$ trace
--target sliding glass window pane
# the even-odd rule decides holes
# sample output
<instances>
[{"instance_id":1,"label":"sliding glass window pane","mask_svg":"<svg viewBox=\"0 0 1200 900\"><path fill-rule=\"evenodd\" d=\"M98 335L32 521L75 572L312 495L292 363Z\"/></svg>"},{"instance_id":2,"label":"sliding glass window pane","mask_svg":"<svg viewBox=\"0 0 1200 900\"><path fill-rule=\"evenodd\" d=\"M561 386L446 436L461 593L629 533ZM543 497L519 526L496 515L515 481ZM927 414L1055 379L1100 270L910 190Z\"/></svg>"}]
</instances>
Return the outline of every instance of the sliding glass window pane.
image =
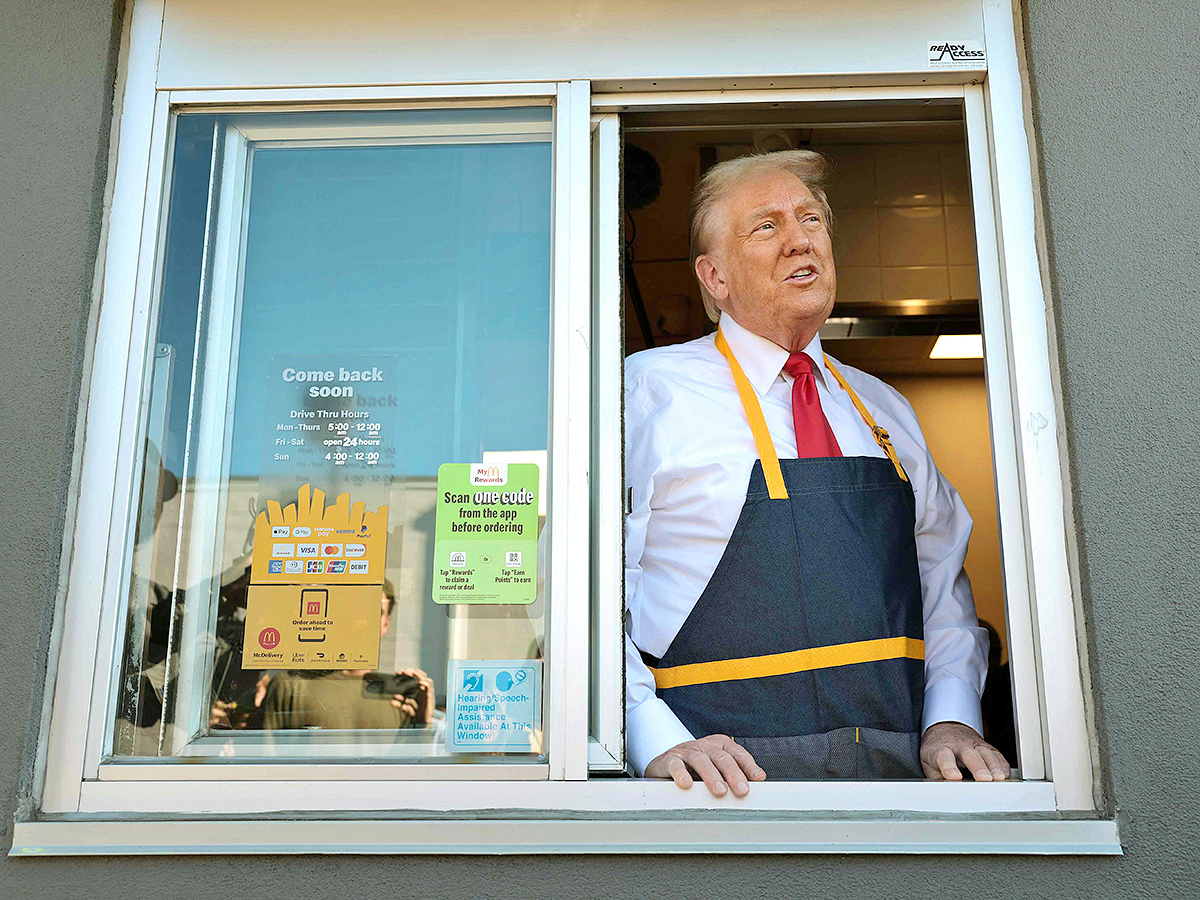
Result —
<instances>
[{"instance_id":1,"label":"sliding glass window pane","mask_svg":"<svg viewBox=\"0 0 1200 900\"><path fill-rule=\"evenodd\" d=\"M130 563L126 637L114 713L114 756L357 757L527 762L542 759L545 489L547 470L551 188L550 109L353 114L319 113L242 117L178 116L163 269L161 312L144 408L146 462Z\"/></svg>"}]
</instances>

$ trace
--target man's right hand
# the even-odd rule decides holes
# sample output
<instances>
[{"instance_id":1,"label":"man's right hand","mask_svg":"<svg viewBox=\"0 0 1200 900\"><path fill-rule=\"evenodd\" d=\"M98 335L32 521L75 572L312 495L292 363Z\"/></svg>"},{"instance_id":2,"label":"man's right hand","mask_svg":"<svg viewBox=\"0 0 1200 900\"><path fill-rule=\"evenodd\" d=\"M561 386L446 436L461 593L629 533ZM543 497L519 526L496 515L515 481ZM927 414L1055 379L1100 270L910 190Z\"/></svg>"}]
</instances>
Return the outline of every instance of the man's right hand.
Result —
<instances>
[{"instance_id":1,"label":"man's right hand","mask_svg":"<svg viewBox=\"0 0 1200 900\"><path fill-rule=\"evenodd\" d=\"M662 778L671 777L680 788L687 789L694 784L694 776L699 776L714 796L723 797L729 784L737 797L747 796L749 789L748 781L762 781L766 779L766 772L757 765L749 752L726 735L710 735L699 739L682 743L668 750L650 762L643 773L647 777Z\"/></svg>"}]
</instances>

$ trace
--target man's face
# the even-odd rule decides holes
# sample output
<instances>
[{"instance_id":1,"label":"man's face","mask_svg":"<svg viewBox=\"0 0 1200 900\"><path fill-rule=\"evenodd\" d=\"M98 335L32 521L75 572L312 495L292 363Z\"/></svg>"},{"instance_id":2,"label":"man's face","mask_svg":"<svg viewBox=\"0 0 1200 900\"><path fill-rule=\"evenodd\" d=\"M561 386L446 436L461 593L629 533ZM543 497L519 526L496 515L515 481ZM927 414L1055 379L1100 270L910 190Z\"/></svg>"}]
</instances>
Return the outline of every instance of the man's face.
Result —
<instances>
[{"instance_id":1,"label":"man's face","mask_svg":"<svg viewBox=\"0 0 1200 900\"><path fill-rule=\"evenodd\" d=\"M821 205L801 178L786 172L753 177L735 186L722 205L724 224L713 252L704 255L711 261L712 271L705 284L721 309L731 314L739 324L768 338L801 325L819 327L831 312L836 292L836 276L830 234Z\"/></svg>"}]
</instances>

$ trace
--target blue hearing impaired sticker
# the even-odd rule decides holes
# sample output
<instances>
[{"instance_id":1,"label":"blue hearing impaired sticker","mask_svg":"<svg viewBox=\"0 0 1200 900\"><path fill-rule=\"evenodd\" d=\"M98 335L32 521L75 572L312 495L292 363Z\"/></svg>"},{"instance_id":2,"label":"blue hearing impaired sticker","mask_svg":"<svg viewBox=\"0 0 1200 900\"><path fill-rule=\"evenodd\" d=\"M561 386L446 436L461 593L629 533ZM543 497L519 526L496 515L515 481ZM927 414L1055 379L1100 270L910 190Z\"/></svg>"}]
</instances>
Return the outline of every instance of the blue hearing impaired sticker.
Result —
<instances>
[{"instance_id":1,"label":"blue hearing impaired sticker","mask_svg":"<svg viewBox=\"0 0 1200 900\"><path fill-rule=\"evenodd\" d=\"M538 753L542 752L542 660L450 660L448 667L448 700L446 716L446 750L451 753L480 752L507 752Z\"/></svg>"}]
</instances>

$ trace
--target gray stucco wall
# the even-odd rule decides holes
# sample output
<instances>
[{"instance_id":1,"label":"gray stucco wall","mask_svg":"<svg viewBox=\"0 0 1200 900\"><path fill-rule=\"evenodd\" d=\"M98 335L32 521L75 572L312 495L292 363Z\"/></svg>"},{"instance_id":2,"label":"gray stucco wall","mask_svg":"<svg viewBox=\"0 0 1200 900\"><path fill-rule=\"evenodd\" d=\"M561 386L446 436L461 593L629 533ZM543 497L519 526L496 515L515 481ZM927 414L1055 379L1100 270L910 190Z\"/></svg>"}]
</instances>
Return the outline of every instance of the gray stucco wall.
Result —
<instances>
[{"instance_id":1,"label":"gray stucco wall","mask_svg":"<svg viewBox=\"0 0 1200 900\"><path fill-rule=\"evenodd\" d=\"M1200 292L1195 274L1200 253L1196 211L1200 192L1200 6L1192 0L1126 4L1104 0L1030 0L1026 13L1028 51L1067 424L1083 589L1109 802L1123 813L1126 859L1111 867L1108 881L1095 883L1105 896L1193 896L1200 887L1194 843L1200 832L1200 696L1195 673L1200 654L1200 624L1196 602L1200 579L1200 537L1195 502L1200 481L1188 437L1200 414L1196 369L1200 348Z\"/></svg>"},{"instance_id":2,"label":"gray stucco wall","mask_svg":"<svg viewBox=\"0 0 1200 900\"><path fill-rule=\"evenodd\" d=\"M101 221L120 21L112 0L51 0L35 3L0 2L0 513L7 522L5 548L0 557L0 610L3 650L0 654L0 722L0 792L4 803L1 821L6 848L11 841L11 816L31 713L40 706L53 596L57 581L86 328ZM12 874L6 865L0 888Z\"/></svg>"},{"instance_id":3,"label":"gray stucco wall","mask_svg":"<svg viewBox=\"0 0 1200 900\"><path fill-rule=\"evenodd\" d=\"M1029 0L1026 21L1080 546L1109 801L1124 816L1124 859L953 858L593 858L22 859L0 865L0 895L7 897L191 898L362 896L522 897L695 896L980 896L1127 897L1191 896L1200 878L1193 847L1200 830L1200 696L1192 675L1200 650L1196 600L1200 569L1195 511L1198 483L1193 422L1200 421L1194 371L1200 349L1197 285L1198 95L1200 8L1193 0L1132 4L1107 0ZM0 36L0 317L0 511L13 535L0 561L1 682L0 823L8 847L31 711L40 703L48 607L57 577L83 337L99 230L116 37L110 0L6 1Z\"/></svg>"}]
</instances>

